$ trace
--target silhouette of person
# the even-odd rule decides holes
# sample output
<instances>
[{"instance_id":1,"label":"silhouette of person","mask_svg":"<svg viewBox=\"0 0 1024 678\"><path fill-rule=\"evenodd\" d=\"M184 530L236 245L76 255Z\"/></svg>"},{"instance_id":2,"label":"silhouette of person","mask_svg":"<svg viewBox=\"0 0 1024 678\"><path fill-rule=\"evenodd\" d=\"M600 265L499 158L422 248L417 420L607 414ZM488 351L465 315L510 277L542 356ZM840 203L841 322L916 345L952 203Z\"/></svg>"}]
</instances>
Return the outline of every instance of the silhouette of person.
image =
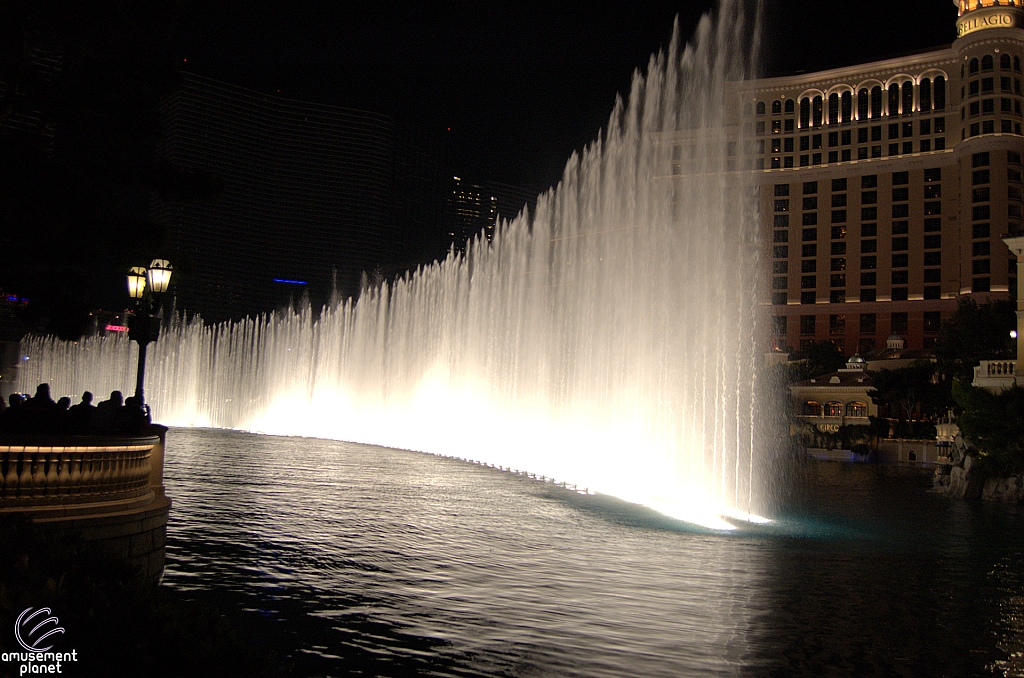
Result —
<instances>
[{"instance_id":1,"label":"silhouette of person","mask_svg":"<svg viewBox=\"0 0 1024 678\"><path fill-rule=\"evenodd\" d=\"M55 432L57 424L57 405L50 395L49 383L43 383L38 385L34 396L22 404L21 413L24 432L33 433Z\"/></svg>"},{"instance_id":2,"label":"silhouette of person","mask_svg":"<svg viewBox=\"0 0 1024 678\"><path fill-rule=\"evenodd\" d=\"M94 396L90 391L84 391L81 402L73 406L68 410L67 423L68 432L75 434L80 434L89 433L91 420L97 408L92 403Z\"/></svg>"},{"instance_id":3,"label":"silhouette of person","mask_svg":"<svg viewBox=\"0 0 1024 678\"><path fill-rule=\"evenodd\" d=\"M97 432L103 434L108 434L113 432L118 411L123 405L123 394L116 390L111 392L110 398L99 403L91 419L93 429Z\"/></svg>"},{"instance_id":4,"label":"silhouette of person","mask_svg":"<svg viewBox=\"0 0 1024 678\"><path fill-rule=\"evenodd\" d=\"M9 433L18 433L22 432L22 423L21 410L24 400L24 395L15 392L8 397L9 406L0 413L0 432Z\"/></svg>"}]
</instances>

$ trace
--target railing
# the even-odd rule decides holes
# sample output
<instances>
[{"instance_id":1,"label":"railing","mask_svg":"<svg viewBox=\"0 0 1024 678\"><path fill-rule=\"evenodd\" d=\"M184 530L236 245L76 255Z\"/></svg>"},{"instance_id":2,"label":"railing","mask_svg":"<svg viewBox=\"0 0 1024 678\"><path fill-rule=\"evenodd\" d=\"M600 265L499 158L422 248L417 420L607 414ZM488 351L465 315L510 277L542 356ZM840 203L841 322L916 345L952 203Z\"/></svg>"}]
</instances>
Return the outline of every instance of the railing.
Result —
<instances>
[{"instance_id":1,"label":"railing","mask_svg":"<svg viewBox=\"0 0 1024 678\"><path fill-rule=\"evenodd\" d=\"M151 492L152 449L161 442L157 436L133 437L68 436L5 436L0 439L0 512L21 510L31 507L125 501L145 496Z\"/></svg>"},{"instance_id":2,"label":"railing","mask_svg":"<svg viewBox=\"0 0 1024 678\"><path fill-rule=\"evenodd\" d=\"M982 361L977 369L976 376L985 376L989 377L1006 376L1014 376L1016 373L1016 361Z\"/></svg>"}]
</instances>

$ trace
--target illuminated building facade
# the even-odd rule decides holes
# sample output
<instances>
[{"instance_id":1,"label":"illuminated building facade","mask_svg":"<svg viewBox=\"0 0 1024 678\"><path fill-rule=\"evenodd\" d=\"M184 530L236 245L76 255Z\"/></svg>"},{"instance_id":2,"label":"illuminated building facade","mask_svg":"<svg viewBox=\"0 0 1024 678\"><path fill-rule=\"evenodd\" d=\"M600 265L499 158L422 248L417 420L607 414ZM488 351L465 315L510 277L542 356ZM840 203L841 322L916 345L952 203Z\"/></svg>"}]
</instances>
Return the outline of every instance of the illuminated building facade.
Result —
<instances>
[{"instance_id":1,"label":"illuminated building facade","mask_svg":"<svg viewBox=\"0 0 1024 678\"><path fill-rule=\"evenodd\" d=\"M959 299L969 297L981 302L1016 297L1017 261L1001 238L1024 232L1024 146L1022 106L1024 102L1024 11L1019 0L960 0L956 40L946 49L826 71L743 83L743 136L752 140L753 166L759 187L759 210L771 275L764 301L771 306L773 342L779 349L796 350L813 341L834 341L846 355L883 349L890 334L905 337L908 350L931 348L942 321L954 311Z\"/></svg>"}]
</instances>

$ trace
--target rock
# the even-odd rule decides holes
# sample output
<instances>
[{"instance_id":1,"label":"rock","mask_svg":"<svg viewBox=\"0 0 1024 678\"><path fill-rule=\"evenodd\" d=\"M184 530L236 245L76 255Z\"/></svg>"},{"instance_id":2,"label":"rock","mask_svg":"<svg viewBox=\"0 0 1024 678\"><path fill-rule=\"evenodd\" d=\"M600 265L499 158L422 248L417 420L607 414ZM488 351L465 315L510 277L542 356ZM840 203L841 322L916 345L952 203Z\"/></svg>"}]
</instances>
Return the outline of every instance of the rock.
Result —
<instances>
[{"instance_id":1,"label":"rock","mask_svg":"<svg viewBox=\"0 0 1024 678\"><path fill-rule=\"evenodd\" d=\"M1011 503L1020 503L1024 502L1024 476L1017 476L1006 478L991 478L986 481L984 487L982 497L987 500Z\"/></svg>"}]
</instances>

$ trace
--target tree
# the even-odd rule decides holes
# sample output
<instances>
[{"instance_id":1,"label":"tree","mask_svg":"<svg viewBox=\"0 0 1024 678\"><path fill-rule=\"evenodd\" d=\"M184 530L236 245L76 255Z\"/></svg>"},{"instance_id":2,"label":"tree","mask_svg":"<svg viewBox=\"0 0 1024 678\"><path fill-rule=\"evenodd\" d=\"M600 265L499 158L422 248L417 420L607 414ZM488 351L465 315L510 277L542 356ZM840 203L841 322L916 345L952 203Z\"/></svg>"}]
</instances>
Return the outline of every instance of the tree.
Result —
<instances>
[{"instance_id":1,"label":"tree","mask_svg":"<svg viewBox=\"0 0 1024 678\"><path fill-rule=\"evenodd\" d=\"M890 370L881 370L872 374L872 382L875 389L873 397L876 402L886 408L892 417L901 423L913 420L918 413L924 418L929 419L941 414L948 408L949 403L941 386L935 381L936 365L930 362L921 360L905 368Z\"/></svg>"},{"instance_id":2,"label":"tree","mask_svg":"<svg viewBox=\"0 0 1024 678\"><path fill-rule=\"evenodd\" d=\"M956 382L953 387L953 393L961 412L958 423L963 435L974 443L979 451L981 460L997 475L1006 475L1024 472L1024 388L1016 387L997 394L984 389L972 387L963 382Z\"/></svg>"},{"instance_id":3,"label":"tree","mask_svg":"<svg viewBox=\"0 0 1024 678\"><path fill-rule=\"evenodd\" d=\"M955 311L941 326L935 349L940 373L945 380L956 379L969 384L973 379L973 368L983 360L1015 359L1016 345L1010 336L1010 331L1016 329L1017 324L1014 301L1005 300L979 305L972 299L962 299Z\"/></svg>"},{"instance_id":4,"label":"tree","mask_svg":"<svg viewBox=\"0 0 1024 678\"><path fill-rule=\"evenodd\" d=\"M800 381L832 372L842 369L846 363L846 359L833 342L828 341L810 342L804 349L794 356L794 361L800 361L794 367L790 375L790 381Z\"/></svg>"}]
</instances>

